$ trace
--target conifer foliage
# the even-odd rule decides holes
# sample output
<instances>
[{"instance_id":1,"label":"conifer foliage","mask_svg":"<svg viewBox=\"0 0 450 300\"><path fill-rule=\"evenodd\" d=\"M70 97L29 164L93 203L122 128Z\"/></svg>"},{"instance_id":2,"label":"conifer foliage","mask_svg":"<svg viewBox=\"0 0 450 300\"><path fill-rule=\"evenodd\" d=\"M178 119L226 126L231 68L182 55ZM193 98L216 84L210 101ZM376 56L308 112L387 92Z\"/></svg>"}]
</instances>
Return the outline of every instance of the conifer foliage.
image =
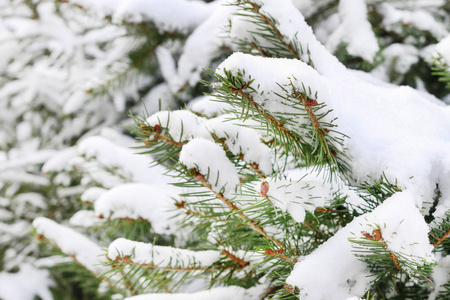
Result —
<instances>
[{"instance_id":1,"label":"conifer foliage","mask_svg":"<svg viewBox=\"0 0 450 300\"><path fill-rule=\"evenodd\" d=\"M161 0L107 1L13 1L13 5L0 1L4 14L0 29L8 37L0 41L0 48L17 50L0 61L6 67L0 79L0 94L4 111L0 163L0 231L5 233L0 240L0 299L138 299L448 299L450 292L450 112L449 108L450 22L446 1L378 1L238 0L216 1ZM40 278L23 294L14 294L19 278ZM61 24L58 31L48 29L49 24ZM27 234L31 223L34 237Z\"/></svg>"}]
</instances>

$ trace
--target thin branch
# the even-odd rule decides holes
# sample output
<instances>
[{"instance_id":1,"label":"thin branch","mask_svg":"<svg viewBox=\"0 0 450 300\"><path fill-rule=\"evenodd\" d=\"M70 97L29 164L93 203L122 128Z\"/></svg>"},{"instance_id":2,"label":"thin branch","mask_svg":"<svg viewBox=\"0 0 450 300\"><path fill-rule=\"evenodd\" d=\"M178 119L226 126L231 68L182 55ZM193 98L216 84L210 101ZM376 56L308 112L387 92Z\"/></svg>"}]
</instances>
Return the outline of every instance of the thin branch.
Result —
<instances>
[{"instance_id":1,"label":"thin branch","mask_svg":"<svg viewBox=\"0 0 450 300\"><path fill-rule=\"evenodd\" d=\"M260 8L261 7L251 1L245 0L242 2L249 4L252 8L255 13L266 23L266 25L270 27L273 31L277 37L279 39L292 55L295 59L300 59L299 55L291 44L285 40L285 38L278 29L269 19L269 17L264 14L260 12Z\"/></svg>"},{"instance_id":2,"label":"thin branch","mask_svg":"<svg viewBox=\"0 0 450 300\"><path fill-rule=\"evenodd\" d=\"M222 252L226 257L235 262L242 268L243 268L249 265L251 263L247 262L246 262L242 259L238 257L237 257L228 251L224 249L223 248Z\"/></svg>"},{"instance_id":3,"label":"thin branch","mask_svg":"<svg viewBox=\"0 0 450 300\"><path fill-rule=\"evenodd\" d=\"M439 246L448 236L449 238L450 232L450 228L446 233L437 240L433 245L435 248Z\"/></svg>"},{"instance_id":4,"label":"thin branch","mask_svg":"<svg viewBox=\"0 0 450 300\"><path fill-rule=\"evenodd\" d=\"M287 257L288 256L282 254L283 252L283 248L281 248L277 251L275 251L271 249L265 249L264 255L272 257L277 257L282 258L282 259L292 263L293 264L297 263L297 259L295 258L291 259L293 258Z\"/></svg>"},{"instance_id":5,"label":"thin branch","mask_svg":"<svg viewBox=\"0 0 450 300\"><path fill-rule=\"evenodd\" d=\"M397 270L402 271L402 269L400 267L399 262L397 257L393 252L389 250L389 248L387 244L384 240L380 229L376 229L373 231L373 235L371 235L368 233L364 231L360 232L362 233L364 237L371 240L380 242L381 245L389 252L389 256L391 257L394 264L397 269Z\"/></svg>"},{"instance_id":6,"label":"thin branch","mask_svg":"<svg viewBox=\"0 0 450 300\"><path fill-rule=\"evenodd\" d=\"M216 197L218 199L228 206L229 209L234 212L248 225L267 239L273 242L281 247L284 246L282 242L268 235L265 230L261 226L257 226L259 222L255 220L252 220L245 216L238 207L234 204L221 193L216 192L208 182L203 175L194 170L194 175L197 180L205 187L209 189Z\"/></svg>"}]
</instances>

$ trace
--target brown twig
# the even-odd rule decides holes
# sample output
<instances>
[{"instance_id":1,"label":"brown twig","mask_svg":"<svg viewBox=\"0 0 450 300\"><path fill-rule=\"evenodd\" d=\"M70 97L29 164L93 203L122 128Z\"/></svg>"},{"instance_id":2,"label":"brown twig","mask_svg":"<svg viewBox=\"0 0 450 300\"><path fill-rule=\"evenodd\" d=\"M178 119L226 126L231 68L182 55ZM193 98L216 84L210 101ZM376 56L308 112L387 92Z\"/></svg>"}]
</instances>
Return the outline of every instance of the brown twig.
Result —
<instances>
[{"instance_id":1,"label":"brown twig","mask_svg":"<svg viewBox=\"0 0 450 300\"><path fill-rule=\"evenodd\" d=\"M245 98L246 101L253 106L253 107L259 114L264 116L267 121L274 126L283 134L288 138L294 141L299 145L303 144L302 143L297 137L293 135L290 131L283 127L284 124L282 122L278 121L272 116L263 109L255 102L253 98L251 95L242 91L247 87L248 87L248 83L247 83L239 89L231 89L231 90L234 94L243 98ZM295 151L300 155L303 157L305 156L296 148Z\"/></svg>"},{"instance_id":2,"label":"brown twig","mask_svg":"<svg viewBox=\"0 0 450 300\"><path fill-rule=\"evenodd\" d=\"M235 262L238 264L239 264L240 268L243 268L249 265L251 264L248 262L246 262L242 259L238 257L237 257L228 251L224 249L223 248L222 252L226 257Z\"/></svg>"},{"instance_id":3,"label":"brown twig","mask_svg":"<svg viewBox=\"0 0 450 300\"><path fill-rule=\"evenodd\" d=\"M297 259L296 258L292 258L285 256L287 255L282 254L283 252L283 248L281 248L277 251L275 251L271 249L265 249L265 250L264 254L267 256L274 257L278 257L283 259L294 264L297 263Z\"/></svg>"},{"instance_id":4,"label":"brown twig","mask_svg":"<svg viewBox=\"0 0 450 300\"><path fill-rule=\"evenodd\" d=\"M285 38L278 29L269 19L267 16L260 12L260 7L256 4L250 1L246 0L244 2L250 5L254 11L254 12L258 14L263 21L273 30L278 38L285 46L295 59L300 59L299 55L291 44L285 41Z\"/></svg>"},{"instance_id":5,"label":"brown twig","mask_svg":"<svg viewBox=\"0 0 450 300\"><path fill-rule=\"evenodd\" d=\"M249 44L255 49L264 57L271 57L273 56L268 53L263 49L259 47L256 43L252 42Z\"/></svg>"},{"instance_id":6,"label":"brown twig","mask_svg":"<svg viewBox=\"0 0 450 300\"><path fill-rule=\"evenodd\" d=\"M387 244L384 240L380 229L376 229L373 231L373 235L370 235L368 232L362 231L363 236L371 240L380 242L383 247L389 252L389 256L391 257L394 264L398 271L402 271L402 269L400 267L399 262L397 257L393 252L389 250L389 248Z\"/></svg>"},{"instance_id":7,"label":"brown twig","mask_svg":"<svg viewBox=\"0 0 450 300\"><path fill-rule=\"evenodd\" d=\"M433 245L435 248L441 244L448 236L449 238L450 232L450 230L448 230L445 234L438 239Z\"/></svg>"},{"instance_id":8,"label":"brown twig","mask_svg":"<svg viewBox=\"0 0 450 300\"><path fill-rule=\"evenodd\" d=\"M264 237L281 247L284 246L282 242L268 235L265 230L261 226L257 226L259 222L255 220L252 220L245 216L235 204L234 204L221 193L216 192L213 188L211 184L209 184L205 177L196 170L191 170L194 172L194 176L202 185L210 190L216 197L218 199L228 206L229 209L234 212L248 225Z\"/></svg>"}]
</instances>

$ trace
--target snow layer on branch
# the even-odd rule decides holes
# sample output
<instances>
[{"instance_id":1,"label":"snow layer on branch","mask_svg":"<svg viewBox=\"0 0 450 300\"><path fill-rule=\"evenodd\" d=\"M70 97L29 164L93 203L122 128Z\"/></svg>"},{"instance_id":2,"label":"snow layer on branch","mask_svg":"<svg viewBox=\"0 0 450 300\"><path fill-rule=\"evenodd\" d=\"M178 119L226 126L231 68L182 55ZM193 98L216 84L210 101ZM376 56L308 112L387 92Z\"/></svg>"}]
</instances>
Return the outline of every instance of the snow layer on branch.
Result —
<instances>
[{"instance_id":1,"label":"snow layer on branch","mask_svg":"<svg viewBox=\"0 0 450 300\"><path fill-rule=\"evenodd\" d=\"M39 269L29 264L24 263L20 266L20 270L16 273L12 273L0 272L0 299L7 300L33 300L37 297L43 300L54 300L49 288L54 286L54 283L50 277L50 271Z\"/></svg>"},{"instance_id":2,"label":"snow layer on branch","mask_svg":"<svg viewBox=\"0 0 450 300\"><path fill-rule=\"evenodd\" d=\"M59 224L49 219L42 217L34 219L33 224L38 234L42 235L52 243L56 245L65 254L73 257L76 261L95 274L101 274L109 270L108 268L103 266L99 263L99 256L105 255L100 246L93 242L83 235L68 227Z\"/></svg>"},{"instance_id":3,"label":"snow layer on branch","mask_svg":"<svg viewBox=\"0 0 450 300\"><path fill-rule=\"evenodd\" d=\"M198 82L203 68L208 68L215 55L221 47L225 46L232 47L230 42L225 36L224 29L228 24L231 14L235 11L235 7L230 5L225 5L230 1L221 0L213 3L215 9L205 21L195 29L193 33L187 39L178 63L177 77L171 89L175 91L181 88L186 84L194 87Z\"/></svg>"},{"instance_id":4,"label":"snow layer on branch","mask_svg":"<svg viewBox=\"0 0 450 300\"><path fill-rule=\"evenodd\" d=\"M189 111L185 110L178 110L176 111L162 111L154 114L147 119L150 126L159 125L164 128L168 128L168 131L170 135L175 141L179 141L183 142L191 139L195 137L201 137L206 138L211 135L206 129L204 125L204 119L199 117L193 113Z\"/></svg>"},{"instance_id":5,"label":"snow layer on branch","mask_svg":"<svg viewBox=\"0 0 450 300\"><path fill-rule=\"evenodd\" d=\"M264 193L269 197L269 199L272 203L283 211L287 211L292 216L295 221L300 223L304 221L306 215L306 211L313 212L316 207L324 206L327 200L332 198L330 186L323 185L322 181L304 180L294 180L274 178L267 178L261 185L261 193L264 188L268 187L268 191Z\"/></svg>"},{"instance_id":6,"label":"snow layer on branch","mask_svg":"<svg viewBox=\"0 0 450 300\"><path fill-rule=\"evenodd\" d=\"M212 96L201 96L196 98L195 98L188 102L187 108L195 112L203 115L208 117L212 117L224 114L227 109L231 109L231 105L225 102L214 101Z\"/></svg>"},{"instance_id":7,"label":"snow layer on branch","mask_svg":"<svg viewBox=\"0 0 450 300\"><path fill-rule=\"evenodd\" d=\"M332 34L327 42L327 47L333 52L336 50L340 43L346 43L348 53L355 56L360 56L364 59L370 62L373 62L375 56L379 49L378 43L375 35L372 29L371 25L367 19L367 9L365 0L341 0L339 3L339 12L342 22Z\"/></svg>"},{"instance_id":8,"label":"snow layer on branch","mask_svg":"<svg viewBox=\"0 0 450 300\"><path fill-rule=\"evenodd\" d=\"M355 219L326 242L320 246L311 254L299 259L292 272L285 282L300 287L300 299L311 300L346 299L355 296L361 297L369 287L372 280L371 275L366 264L358 259L352 252L352 243L347 239L352 238L362 238L361 230L370 233L379 226L382 236L390 251L401 253L407 256L409 260L420 263L433 263L433 246L429 244L428 235L429 228L414 203L414 194L408 192L396 193L373 211Z\"/></svg>"},{"instance_id":9,"label":"snow layer on branch","mask_svg":"<svg viewBox=\"0 0 450 300\"><path fill-rule=\"evenodd\" d=\"M38 151L31 153L30 153L24 156L22 155L19 157L13 157L13 158L6 161L7 162L0 163L0 172L6 170L14 168L26 167L26 166L34 164L39 164L43 163L53 156L57 152L54 150L40 150L42 151Z\"/></svg>"},{"instance_id":10,"label":"snow layer on branch","mask_svg":"<svg viewBox=\"0 0 450 300\"><path fill-rule=\"evenodd\" d=\"M206 121L206 126L210 132L214 133L217 137L225 140L225 143L231 152L236 155L243 154L244 161L251 163L256 163L261 171L266 174L270 174L272 171L272 164L271 160L272 154L270 149L268 146L261 142L262 135L260 131L249 128L260 126L260 123L251 120L247 120L240 125L233 124L234 115L222 115L222 116Z\"/></svg>"},{"instance_id":11,"label":"snow layer on branch","mask_svg":"<svg viewBox=\"0 0 450 300\"><path fill-rule=\"evenodd\" d=\"M75 157L77 153L76 151L76 147L70 147L56 153L55 155L46 161L42 168L43 173L54 172L59 172L65 170L68 166L67 162L73 157Z\"/></svg>"},{"instance_id":12,"label":"snow layer on branch","mask_svg":"<svg viewBox=\"0 0 450 300\"><path fill-rule=\"evenodd\" d=\"M419 30L428 31L432 34L439 40L443 38L449 34L449 32L445 27L445 25L437 21L433 15L424 10L410 11L396 9L393 5L385 2L381 4L380 12L383 16L383 25L389 30L396 30L398 31L403 30L401 25L414 26L418 28Z\"/></svg>"},{"instance_id":13,"label":"snow layer on branch","mask_svg":"<svg viewBox=\"0 0 450 300\"><path fill-rule=\"evenodd\" d=\"M139 155L134 151L128 148L117 145L102 137L94 136L85 139L78 144L78 150L80 154L84 154L88 158L94 158L105 167L112 168L119 168L130 181L148 183L166 183L168 179L167 177L163 175L167 170L163 167L158 165L150 168L150 166L153 162L152 158L147 155Z\"/></svg>"},{"instance_id":14,"label":"snow layer on branch","mask_svg":"<svg viewBox=\"0 0 450 300\"><path fill-rule=\"evenodd\" d=\"M164 188L164 187L139 183L130 183L115 187L101 195L94 203L95 213L100 217L108 219L119 219L123 218L136 220L141 218L150 222L154 232L161 234L167 234L174 233L176 228L175 224L174 213L169 212L174 208L172 199L177 195L176 190L173 186Z\"/></svg>"},{"instance_id":15,"label":"snow layer on branch","mask_svg":"<svg viewBox=\"0 0 450 300\"><path fill-rule=\"evenodd\" d=\"M106 220L99 219L96 214L95 211L89 210L81 210L79 211L78 211L70 218L69 223L70 225L75 226L86 228L94 227L102 225L105 221Z\"/></svg>"},{"instance_id":16,"label":"snow layer on branch","mask_svg":"<svg viewBox=\"0 0 450 300\"><path fill-rule=\"evenodd\" d=\"M359 79L344 69L339 77L321 75L303 62L292 60L255 57L236 52L218 67L218 72L223 74L224 69L230 70L234 73L244 69L247 76L251 76L256 81L251 85L258 91L252 95L259 104L265 102L264 108L277 110L277 98L272 95L283 92L278 84L287 84L291 81L297 89L302 90L303 84L318 92L318 101L326 104L328 108L333 110L329 117L337 117L338 130L351 138L346 141L347 153L350 159L349 163L356 179L364 182L368 176L377 180L384 172L393 183L397 178L399 186L413 189L425 198L416 198L420 207L423 200L432 198L436 182L444 182L450 167L448 159L450 155L450 111L448 107L438 105L409 87L387 88L376 86ZM444 193L442 202L449 206L450 194ZM259 95L265 90L264 96ZM249 77L243 79L249 82ZM265 104L272 102L273 106Z\"/></svg>"},{"instance_id":17,"label":"snow layer on branch","mask_svg":"<svg viewBox=\"0 0 450 300\"><path fill-rule=\"evenodd\" d=\"M221 192L228 198L232 197L237 185L239 185L239 178L237 170L227 157L225 152L222 147L209 140L202 138L197 138L192 140L182 147L179 160L183 164L189 169L196 169L199 173L203 175L216 192Z\"/></svg>"},{"instance_id":18,"label":"snow layer on branch","mask_svg":"<svg viewBox=\"0 0 450 300\"><path fill-rule=\"evenodd\" d=\"M435 285L435 289L434 290L430 296L429 299L435 299L435 298L441 290L445 290L442 286L450 281L450 256L448 255L439 260L437 265L434 270L432 277L433 281Z\"/></svg>"},{"instance_id":19,"label":"snow layer on branch","mask_svg":"<svg viewBox=\"0 0 450 300\"><path fill-rule=\"evenodd\" d=\"M192 293L185 293L163 294L162 293L156 294L146 294L127 298L124 300L212 300L210 299L219 300L255 300L260 299L260 295L255 289L251 290L252 289L247 290L243 288L234 286L230 286L224 287L213 288L209 290Z\"/></svg>"},{"instance_id":20,"label":"snow layer on branch","mask_svg":"<svg viewBox=\"0 0 450 300\"><path fill-rule=\"evenodd\" d=\"M153 245L149 243L145 243L128 240L120 237L110 244L108 251L108 257L113 260L127 256L136 264L152 264L159 267L185 267L207 268L220 259L220 252L210 250L202 251L194 251L166 246L161 246Z\"/></svg>"},{"instance_id":21,"label":"snow layer on branch","mask_svg":"<svg viewBox=\"0 0 450 300\"><path fill-rule=\"evenodd\" d=\"M272 172L271 151L268 146L261 142L262 132L250 127L260 127L259 123L248 120L238 126L232 121L236 118L232 115L223 115L215 118L207 119L200 117L189 111L183 110L177 111L162 111L154 114L147 119L150 126L160 125L162 128L166 128L173 140L183 142L191 140L195 138L202 138L208 140L213 141L211 134L214 133L218 138L223 139L225 144L232 153L236 155L242 154L245 162L258 164L259 169L266 174Z\"/></svg>"},{"instance_id":22,"label":"snow layer on branch","mask_svg":"<svg viewBox=\"0 0 450 300\"><path fill-rule=\"evenodd\" d=\"M393 43L382 50L382 53L385 58L386 63L380 65L370 73L374 75L378 78L385 80L388 83L390 79L389 77L393 70L401 74L405 74L410 69L412 65L418 62L420 53L416 47L407 44ZM403 79L399 76L399 80Z\"/></svg>"},{"instance_id":23,"label":"snow layer on branch","mask_svg":"<svg viewBox=\"0 0 450 300\"><path fill-rule=\"evenodd\" d=\"M450 35L447 36L447 37L442 40L436 45L435 50L442 58L447 65L450 65Z\"/></svg>"},{"instance_id":24,"label":"snow layer on branch","mask_svg":"<svg viewBox=\"0 0 450 300\"><path fill-rule=\"evenodd\" d=\"M211 11L212 6L200 1L172 0L168 1L164 0L99 0L95 1L85 0L70 0L71 3L77 4L92 11L101 16L111 15L114 22L130 22L135 23L152 22L158 27L161 32L166 31L177 31L184 32L195 27L208 17Z\"/></svg>"},{"instance_id":25,"label":"snow layer on branch","mask_svg":"<svg viewBox=\"0 0 450 300\"><path fill-rule=\"evenodd\" d=\"M93 187L86 189L82 195L81 196L81 200L84 202L94 203L99 197L107 191L108 190L103 188L97 187Z\"/></svg>"}]
</instances>

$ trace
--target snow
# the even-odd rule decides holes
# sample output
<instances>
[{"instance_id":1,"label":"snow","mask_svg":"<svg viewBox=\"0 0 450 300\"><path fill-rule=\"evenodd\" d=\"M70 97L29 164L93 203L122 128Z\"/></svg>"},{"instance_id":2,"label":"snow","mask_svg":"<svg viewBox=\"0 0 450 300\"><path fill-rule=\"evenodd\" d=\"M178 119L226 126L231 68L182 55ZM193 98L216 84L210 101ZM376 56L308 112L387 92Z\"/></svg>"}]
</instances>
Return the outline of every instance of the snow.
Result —
<instances>
[{"instance_id":1,"label":"snow","mask_svg":"<svg viewBox=\"0 0 450 300\"><path fill-rule=\"evenodd\" d=\"M405 74L409 70L411 66L419 61L419 57L420 53L418 49L414 46L405 44L394 43L390 45L383 49L382 53L387 63L380 65L371 72L371 74L388 82L391 81L389 77L393 71L397 72L401 74ZM400 81L402 78L400 76Z\"/></svg>"},{"instance_id":2,"label":"snow","mask_svg":"<svg viewBox=\"0 0 450 300\"><path fill-rule=\"evenodd\" d=\"M195 138L182 147L180 154L179 160L188 170L195 169L205 178L212 187L215 192L222 192L225 197L232 198L237 185L239 185L239 178L238 173L234 165L228 159L225 152L222 147L211 141L203 138Z\"/></svg>"},{"instance_id":3,"label":"snow","mask_svg":"<svg viewBox=\"0 0 450 300\"><path fill-rule=\"evenodd\" d=\"M44 162L54 155L56 151L52 150L42 150L37 152L20 157L14 157L5 162L1 163L0 164L0 172L10 169L14 168L23 167L29 164L39 164Z\"/></svg>"},{"instance_id":4,"label":"snow","mask_svg":"<svg viewBox=\"0 0 450 300\"><path fill-rule=\"evenodd\" d=\"M105 221L106 220L99 219L94 211L90 210L79 210L69 219L69 223L71 226L87 228L94 227L102 225Z\"/></svg>"},{"instance_id":5,"label":"snow","mask_svg":"<svg viewBox=\"0 0 450 300\"><path fill-rule=\"evenodd\" d=\"M147 155L136 155L136 152L128 148L117 145L100 136L94 136L85 139L78 144L78 152L85 155L88 158L93 158L105 167L113 168L117 168L123 172L123 175L131 181L153 183L166 183L168 179L163 175L166 170L164 167L158 165L150 168L150 166L153 162L152 158Z\"/></svg>"},{"instance_id":6,"label":"snow","mask_svg":"<svg viewBox=\"0 0 450 300\"><path fill-rule=\"evenodd\" d=\"M430 295L429 300L433 299L437 296L440 291L446 290L440 287L450 281L450 256L446 255L448 256L443 257L439 260L437 265L434 269L434 271L432 277L434 284L435 288L434 290Z\"/></svg>"},{"instance_id":7,"label":"snow","mask_svg":"<svg viewBox=\"0 0 450 300\"><path fill-rule=\"evenodd\" d=\"M251 128L251 127L256 128L260 127L260 123L248 120L238 125L234 120L236 116L227 114L219 117L208 120L205 125L211 133L213 133L220 139L224 139L227 148L235 155L243 154L243 160L249 163L256 163L261 171L265 174L270 174L272 171L272 164L271 159L273 155L269 147L261 142L263 131L259 131Z\"/></svg>"},{"instance_id":8,"label":"snow","mask_svg":"<svg viewBox=\"0 0 450 300\"><path fill-rule=\"evenodd\" d=\"M161 32L168 31L168 32L175 31L185 32L187 29L196 27L200 23L209 15L212 6L200 1L171 0L170 4L164 0L133 0L131 1L117 0L112 1L108 0L100 0L94 2L86 0L70 0L71 3L77 4L90 10L99 15L104 17L111 14L113 21L118 23L125 22L138 23L153 22Z\"/></svg>"},{"instance_id":9,"label":"snow","mask_svg":"<svg viewBox=\"0 0 450 300\"><path fill-rule=\"evenodd\" d=\"M84 202L94 203L99 197L107 191L108 190L103 188L97 187L92 187L87 189L86 189L81 196L81 200Z\"/></svg>"},{"instance_id":10,"label":"snow","mask_svg":"<svg viewBox=\"0 0 450 300\"><path fill-rule=\"evenodd\" d=\"M183 110L178 110L176 111L170 111L172 112L162 111L154 114L147 119L147 123L151 126L159 125L164 128L168 128L169 133L172 139L178 142L183 142L191 139L194 137L207 137L211 135L206 129L203 124L204 120L193 113L189 111Z\"/></svg>"},{"instance_id":11,"label":"snow","mask_svg":"<svg viewBox=\"0 0 450 300\"><path fill-rule=\"evenodd\" d=\"M282 179L271 177L259 184L262 191L262 184L268 186L268 191L265 193L273 204L284 212L287 211L292 216L295 221L300 223L304 221L306 215L306 211L313 213L315 208L324 206L327 201L332 198L331 190L329 186L324 185L322 181Z\"/></svg>"},{"instance_id":12,"label":"snow","mask_svg":"<svg viewBox=\"0 0 450 300\"><path fill-rule=\"evenodd\" d=\"M254 300L259 299L258 294L254 291L248 291L243 288L235 286L230 286L226 287L218 287L207 290L194 293L185 293L163 294L146 294L130 297L124 300L185 300L208 300L212 299L217 300L227 300L231 299L236 300Z\"/></svg>"},{"instance_id":13,"label":"snow","mask_svg":"<svg viewBox=\"0 0 450 300\"><path fill-rule=\"evenodd\" d=\"M148 243L137 242L129 240L123 238L119 238L110 244L108 250L108 257L114 261L117 257L123 258L127 255L135 264L149 264L156 265L160 267L185 267L208 268L219 259L220 253L216 251L209 250L203 251L193 251L185 249L181 249L165 246L159 246Z\"/></svg>"},{"instance_id":14,"label":"snow","mask_svg":"<svg viewBox=\"0 0 450 300\"><path fill-rule=\"evenodd\" d=\"M39 269L29 264L21 264L20 270L16 273L12 273L0 272L0 298L4 300L33 300L37 297L43 300L53 300L53 297L50 288L56 285L50 277L50 272L47 270Z\"/></svg>"},{"instance_id":15,"label":"snow","mask_svg":"<svg viewBox=\"0 0 450 300\"><path fill-rule=\"evenodd\" d=\"M286 283L299 287L300 291L299 298L307 300L345 299L356 296L361 297L369 287L372 280L371 275L366 264L358 259L353 253L352 243L348 239L362 237L362 231L371 233L379 226L382 236L390 251L401 253L405 255L410 259L419 263L432 263L434 259L432 252L433 248L428 239L428 227L414 203L414 199L418 196L408 192L397 193L371 212L356 218L344 228L340 230L326 242L320 246L309 255L300 258L289 277L287 278Z\"/></svg>"},{"instance_id":16,"label":"snow","mask_svg":"<svg viewBox=\"0 0 450 300\"><path fill-rule=\"evenodd\" d=\"M168 129L168 133L172 139L178 142L183 142L197 138L202 138L213 141L211 134L215 134L219 139L223 139L228 149L235 155L243 154L244 161L251 163L256 163L264 173L269 174L272 170L272 164L271 160L272 154L270 148L260 141L264 131L258 131L249 127L259 128L260 124L256 122L247 121L238 125L234 122L235 117L228 114L209 119L202 118L187 110L178 110L176 111L162 111L154 114L147 119L147 123L153 127L157 125Z\"/></svg>"},{"instance_id":17,"label":"snow","mask_svg":"<svg viewBox=\"0 0 450 300\"><path fill-rule=\"evenodd\" d=\"M172 186L158 186L139 183L130 183L118 186L111 189L102 194L94 203L95 213L98 217L109 219L118 219L123 218L137 220L141 218L150 222L154 232L161 234L166 234L175 233L177 229L175 224L174 213L170 211L175 209L173 198L177 195L177 190Z\"/></svg>"},{"instance_id":18,"label":"snow","mask_svg":"<svg viewBox=\"0 0 450 300\"><path fill-rule=\"evenodd\" d=\"M227 103L225 102L213 101L214 97L212 96L201 96L191 100L187 105L188 109L196 113L203 115L207 117L212 117L220 115L226 112L224 111L232 107Z\"/></svg>"},{"instance_id":19,"label":"snow","mask_svg":"<svg viewBox=\"0 0 450 300\"><path fill-rule=\"evenodd\" d=\"M342 20L342 22L335 30L329 38L327 42L327 47L332 53L336 50L340 43L346 43L348 53L355 56L359 56L372 63L376 54L379 50L379 48L377 40L370 23L367 19L367 9L365 0L343 0L339 2L339 14Z\"/></svg>"},{"instance_id":20,"label":"snow","mask_svg":"<svg viewBox=\"0 0 450 300\"><path fill-rule=\"evenodd\" d=\"M393 183L397 178L399 186L415 190L424 198L416 198L420 207L424 199L431 199L436 182L444 182L449 168L446 158L450 155L450 135L448 129L450 125L450 111L447 107L435 104L409 87L387 88L376 86L361 80L344 70L339 78L322 75L301 61L255 57L236 52L218 67L218 72L222 74L224 69L230 70L236 74L238 70L246 70L245 80L248 81L250 75L255 80L252 86L256 92L249 91L257 103L264 103L264 108L270 111L279 111L278 99L274 94L283 92L279 86L292 82L298 90L303 91L303 84L318 92L318 102L325 102L328 108L333 110L327 117L332 118L337 117L338 130L351 137L344 142L349 158L348 162L352 168L352 173L355 179L362 182L369 178L378 179L384 172ZM450 198L449 194L443 194L444 199ZM266 92L261 96L262 91Z\"/></svg>"},{"instance_id":21,"label":"snow","mask_svg":"<svg viewBox=\"0 0 450 300\"><path fill-rule=\"evenodd\" d=\"M173 81L174 85L170 89L174 91L181 89L186 83L190 86L195 86L198 82L202 69L210 66L211 62L220 48L224 46L231 47L231 43L225 36L225 28L228 24L230 16L235 10L234 6L227 5L228 0L223 0L211 3L214 7L214 9L206 20L197 27L187 39L180 57L178 63L177 78Z\"/></svg>"},{"instance_id":22,"label":"snow","mask_svg":"<svg viewBox=\"0 0 450 300\"><path fill-rule=\"evenodd\" d=\"M42 217L38 217L33 221L33 225L37 233L43 236L58 247L65 254L73 257L76 261L95 274L99 275L107 271L109 269L101 265L99 261L99 256L105 255L100 246L93 242L83 235L68 227L59 224L49 219Z\"/></svg>"},{"instance_id":23,"label":"snow","mask_svg":"<svg viewBox=\"0 0 450 300\"><path fill-rule=\"evenodd\" d=\"M438 22L433 15L423 10L411 11L397 9L389 3L385 2L380 5L380 12L383 16L383 25L389 30L398 31L402 30L402 26L398 26L405 24L409 26L414 26L420 30L428 31L434 35L439 40L443 38L449 34L448 30L447 30L443 24Z\"/></svg>"},{"instance_id":24,"label":"snow","mask_svg":"<svg viewBox=\"0 0 450 300\"><path fill-rule=\"evenodd\" d=\"M450 35L447 36L447 37L443 39L436 45L435 50L442 58L447 65L450 65Z\"/></svg>"}]
</instances>

